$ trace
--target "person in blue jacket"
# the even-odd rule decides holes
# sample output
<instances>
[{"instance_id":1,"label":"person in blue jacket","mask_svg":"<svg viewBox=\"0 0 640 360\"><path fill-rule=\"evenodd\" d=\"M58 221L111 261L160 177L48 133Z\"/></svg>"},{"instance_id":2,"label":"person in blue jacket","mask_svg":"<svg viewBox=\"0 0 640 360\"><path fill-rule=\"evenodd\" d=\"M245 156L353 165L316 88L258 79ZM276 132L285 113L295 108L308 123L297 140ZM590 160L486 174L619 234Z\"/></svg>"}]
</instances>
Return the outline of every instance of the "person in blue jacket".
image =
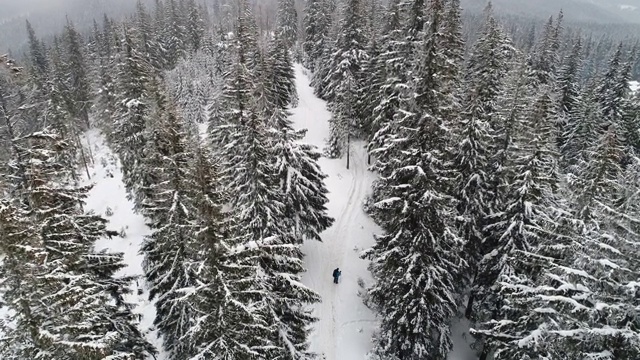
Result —
<instances>
[{"instance_id":1,"label":"person in blue jacket","mask_svg":"<svg viewBox=\"0 0 640 360\"><path fill-rule=\"evenodd\" d=\"M333 272L334 283L337 284L338 284L339 278L341 276L341 272L339 268L335 268Z\"/></svg>"}]
</instances>

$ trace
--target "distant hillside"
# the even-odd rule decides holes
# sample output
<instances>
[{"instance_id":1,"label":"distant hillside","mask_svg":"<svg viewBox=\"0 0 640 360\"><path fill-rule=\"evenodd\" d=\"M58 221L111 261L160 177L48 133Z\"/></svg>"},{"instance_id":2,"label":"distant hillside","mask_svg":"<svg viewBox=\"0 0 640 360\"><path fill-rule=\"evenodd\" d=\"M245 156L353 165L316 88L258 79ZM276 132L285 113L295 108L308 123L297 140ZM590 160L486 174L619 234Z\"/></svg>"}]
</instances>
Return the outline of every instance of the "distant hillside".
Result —
<instances>
[{"instance_id":1,"label":"distant hillside","mask_svg":"<svg viewBox=\"0 0 640 360\"><path fill-rule=\"evenodd\" d=\"M631 22L640 23L640 0L580 0L582 1L597 5L618 16L627 21Z\"/></svg>"},{"instance_id":2,"label":"distant hillside","mask_svg":"<svg viewBox=\"0 0 640 360\"><path fill-rule=\"evenodd\" d=\"M509 14L524 16L533 16L541 18L545 18L549 16L555 16L561 9L563 10L567 21L578 22L585 22L606 24L609 23L620 23L631 22L640 23L640 0L493 0L492 2L496 11ZM462 4L465 9L474 12L481 11L486 4L486 1L478 0L462 0Z\"/></svg>"}]
</instances>

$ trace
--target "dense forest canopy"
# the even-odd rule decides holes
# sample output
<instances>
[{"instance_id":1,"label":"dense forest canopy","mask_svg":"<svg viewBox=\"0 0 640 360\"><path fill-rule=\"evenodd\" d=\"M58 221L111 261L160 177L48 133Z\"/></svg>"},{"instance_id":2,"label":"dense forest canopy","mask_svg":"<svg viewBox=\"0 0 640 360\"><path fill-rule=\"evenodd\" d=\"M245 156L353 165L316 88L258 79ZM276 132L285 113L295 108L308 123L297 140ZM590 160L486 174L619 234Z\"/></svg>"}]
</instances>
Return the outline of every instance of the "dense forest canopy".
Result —
<instances>
[{"instance_id":1,"label":"dense forest canopy","mask_svg":"<svg viewBox=\"0 0 640 360\"><path fill-rule=\"evenodd\" d=\"M329 193L319 159L349 157L353 140L365 142L371 171L376 177L365 210L381 229L373 246L361 253L376 281L363 287L362 299L379 317L369 356L376 360L446 360L453 346L452 321L467 320L472 350L479 360L548 359L639 359L640 353L640 97L628 87L638 70L638 45L633 25L579 24L562 10L542 20L495 12L489 3L478 13L463 13L460 0L310 0L303 6L293 0L277 0L272 11L244 0L204 4L196 0L155 0L149 4L140 1L120 18L104 14L87 26L69 16L56 33L43 32L44 23L25 21L26 43L21 59L0 57L0 275L4 320L0 325L0 359L143 360L161 355L170 360L233 359L322 359L310 349L314 305L324 300L301 279L306 267L302 244L317 240L335 221L328 214ZM127 195L149 231L141 245L143 278L120 276L125 254L95 250L97 241L124 235L110 229L108 219L84 208L91 186L85 185L95 160L84 140L88 131L99 130L117 157ZM303 142L306 130L295 129L290 115L298 100L294 62L306 68L315 94L326 102L332 116L324 150ZM152 345L128 296L141 279L155 310L153 325L161 337L160 346Z\"/></svg>"}]
</instances>

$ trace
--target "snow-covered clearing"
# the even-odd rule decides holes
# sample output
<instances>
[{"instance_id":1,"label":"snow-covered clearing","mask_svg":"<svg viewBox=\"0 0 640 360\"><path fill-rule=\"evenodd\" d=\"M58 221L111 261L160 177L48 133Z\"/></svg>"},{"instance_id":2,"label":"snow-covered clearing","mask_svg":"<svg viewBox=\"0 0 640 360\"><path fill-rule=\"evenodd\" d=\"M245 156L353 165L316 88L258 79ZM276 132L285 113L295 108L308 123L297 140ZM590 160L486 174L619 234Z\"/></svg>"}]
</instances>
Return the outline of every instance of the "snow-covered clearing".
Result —
<instances>
[{"instance_id":1,"label":"snow-covered clearing","mask_svg":"<svg viewBox=\"0 0 640 360\"><path fill-rule=\"evenodd\" d=\"M104 137L98 130L91 130L86 135L87 146L91 148L95 164L91 171L91 179L86 180L88 184L94 184L87 199L86 208L104 216L109 220L109 230L123 231L126 236L102 240L96 244L97 250L107 250L124 253L124 260L127 265L118 275L133 276L143 276L142 265L143 257L139 251L145 235L149 234L150 230L145 224L144 218L133 211L133 202L128 200L124 184L119 160L107 145ZM132 284L132 292L126 300L137 305L135 312L141 316L142 331L148 332L148 340L160 350L162 347L156 331L151 331L155 314L154 304L148 300L148 292L144 283L144 279L140 278L137 282ZM166 360L165 356L161 353L155 360Z\"/></svg>"},{"instance_id":2,"label":"snow-covered clearing","mask_svg":"<svg viewBox=\"0 0 640 360\"><path fill-rule=\"evenodd\" d=\"M323 302L315 307L315 313L319 320L312 338L312 350L325 354L326 360L364 360L372 345L371 339L377 325L373 312L364 305L360 296L365 291L358 283L361 278L367 286L373 281L367 267L368 262L359 258L359 253L374 244L373 235L381 231L362 209L362 205L370 190L376 175L367 170L367 155L363 141L352 143L350 169L346 170L346 160L321 158L320 165L328 177L325 181L330 192L328 208L330 215L336 219L334 225L322 234L322 243L308 241L303 249L307 255L305 259L308 271L303 277L303 282L322 295ZM299 99L298 107L293 110L293 121L298 129L308 128L305 142L313 144L322 149L329 134L329 120L331 116L325 102L315 97L304 69L296 64L296 83ZM452 323L453 348L448 360L475 360L477 357L469 345L473 339L469 333L469 322L465 319L458 319ZM341 284L336 285L332 283L331 273L335 267L340 267L342 274Z\"/></svg>"},{"instance_id":3,"label":"snow-covered clearing","mask_svg":"<svg viewBox=\"0 0 640 360\"><path fill-rule=\"evenodd\" d=\"M374 174L367 170L367 156L363 142L353 142L351 149L351 160L350 169L346 170L346 160L321 158L320 165L328 177L325 181L330 192L328 208L330 214L335 220L334 225L322 234L322 242L308 241L303 248L306 255L305 262L308 270L303 276L303 282L322 296L322 302L315 307L315 314L319 319L315 326L311 341L313 351L324 353L326 360L363 360L371 347L371 338L376 325L375 314L363 304L360 294L365 292L359 284L360 279L366 284L371 284L372 278L367 269L368 262L359 258L361 251L373 245L373 234L379 230L372 220L363 212L362 205L371 188L371 184L375 178ZM293 109L293 120L296 127L309 129L304 141L315 145L322 149L329 134L328 120L332 117L326 107L326 103L315 96L301 65L296 65L296 84L299 96L298 108ZM342 272L340 283L336 285L332 280L332 272L338 266Z\"/></svg>"}]
</instances>

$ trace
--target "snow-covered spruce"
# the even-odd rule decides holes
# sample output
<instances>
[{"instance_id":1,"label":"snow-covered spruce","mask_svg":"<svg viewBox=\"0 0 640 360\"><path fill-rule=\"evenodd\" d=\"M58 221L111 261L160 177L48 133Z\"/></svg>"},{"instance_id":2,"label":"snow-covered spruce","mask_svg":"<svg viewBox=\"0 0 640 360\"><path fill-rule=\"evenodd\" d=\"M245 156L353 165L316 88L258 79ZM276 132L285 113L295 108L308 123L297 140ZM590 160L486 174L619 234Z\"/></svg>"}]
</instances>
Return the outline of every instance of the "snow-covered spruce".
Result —
<instances>
[{"instance_id":1,"label":"snow-covered spruce","mask_svg":"<svg viewBox=\"0 0 640 360\"><path fill-rule=\"evenodd\" d=\"M27 170L19 175L30 190L9 201L4 201L0 207L0 226L3 235L0 239L0 250L3 254L3 300L12 313L2 328L4 335L0 344L1 358L15 360L44 358L51 359L145 359L156 352L138 329L137 319L132 312L133 305L126 302L123 298L132 279L127 277L113 277L124 266L122 253L95 252L93 248L97 240L112 234L106 228L107 221L98 215L85 213L82 209L89 188L72 186L70 173L75 171L57 160L59 155L67 150L67 143L56 134L45 130L28 136L20 141L20 154L15 161L24 162L22 168Z\"/></svg>"},{"instance_id":2,"label":"snow-covered spruce","mask_svg":"<svg viewBox=\"0 0 640 360\"><path fill-rule=\"evenodd\" d=\"M414 79L411 83L411 90L417 95L403 99L398 113L393 121L401 122L401 126L389 127L397 131L395 140L384 144L384 151L393 151L394 156L388 158L386 174L375 183L373 198L376 202L371 212L386 233L377 238L377 244L365 254L372 262L371 268L377 283L369 291L370 300L380 312L381 326L373 353L379 359L445 359L451 348L449 321L456 315L461 284L461 273L467 267L459 251L462 245L454 223L454 199L448 194L449 184L448 134L444 131L444 115L452 99L442 92L447 88L449 79L438 77L449 63L440 48L444 43L441 31L444 13L442 1L434 0L429 3L431 17L419 59L414 68Z\"/></svg>"},{"instance_id":3,"label":"snow-covered spruce","mask_svg":"<svg viewBox=\"0 0 640 360\"><path fill-rule=\"evenodd\" d=\"M247 301L256 305L246 307L253 327L251 334L245 336L255 354L262 357L295 359L315 357L308 349L308 329L314 319L304 306L319 301L318 295L300 283L300 274L303 270L300 247L303 236L318 238L318 233L330 225L331 219L325 214L326 190L322 182L324 177L315 164L317 156L312 149L296 144L300 137L291 127L285 110L286 100L275 103L282 94L273 93L283 88L269 82L275 77L269 72L276 70L269 66L274 59L252 58L246 55L258 52L242 40L236 44L234 57L237 61L230 69L223 94L224 106L217 125L211 128L211 138L221 159L221 175L229 196L232 261L249 271L245 280ZM248 27L237 27L237 38L255 37ZM292 73L286 62L279 65L283 74ZM252 15L245 11L242 16L248 18L238 23L250 21Z\"/></svg>"},{"instance_id":4,"label":"snow-covered spruce","mask_svg":"<svg viewBox=\"0 0 640 360\"><path fill-rule=\"evenodd\" d=\"M454 183L453 193L458 201L457 205L461 234L466 244L467 261L471 267L471 278L475 277L477 266L484 255L493 249L484 249L484 228L494 190L491 185L491 168L493 153L496 149L497 140L493 127L497 99L503 86L508 67L509 59L514 50L494 18L490 8L485 10L487 17L483 33L472 49L467 66L462 97L462 111L459 123L453 127L457 136L453 142L459 145L454 150L454 167L457 173ZM465 316L470 317L474 296L472 291Z\"/></svg>"}]
</instances>

